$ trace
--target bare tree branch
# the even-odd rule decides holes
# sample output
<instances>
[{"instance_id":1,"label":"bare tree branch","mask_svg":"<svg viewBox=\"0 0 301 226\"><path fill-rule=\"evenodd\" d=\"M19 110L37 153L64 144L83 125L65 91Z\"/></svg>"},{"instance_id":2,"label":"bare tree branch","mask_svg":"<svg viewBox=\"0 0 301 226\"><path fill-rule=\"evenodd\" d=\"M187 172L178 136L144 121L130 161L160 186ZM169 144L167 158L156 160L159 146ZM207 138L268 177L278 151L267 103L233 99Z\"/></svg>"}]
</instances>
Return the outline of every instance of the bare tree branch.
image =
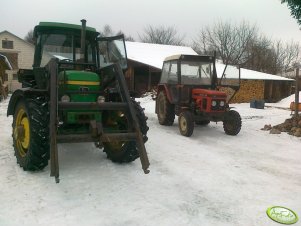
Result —
<instances>
[{"instance_id":1,"label":"bare tree branch","mask_svg":"<svg viewBox=\"0 0 301 226\"><path fill-rule=\"evenodd\" d=\"M184 45L183 40L184 40L184 36L179 36L175 27L163 27L165 26L155 27L154 27L150 25L144 29L144 32L141 36L139 33L139 37L142 42L149 43L163 44L170 45Z\"/></svg>"}]
</instances>

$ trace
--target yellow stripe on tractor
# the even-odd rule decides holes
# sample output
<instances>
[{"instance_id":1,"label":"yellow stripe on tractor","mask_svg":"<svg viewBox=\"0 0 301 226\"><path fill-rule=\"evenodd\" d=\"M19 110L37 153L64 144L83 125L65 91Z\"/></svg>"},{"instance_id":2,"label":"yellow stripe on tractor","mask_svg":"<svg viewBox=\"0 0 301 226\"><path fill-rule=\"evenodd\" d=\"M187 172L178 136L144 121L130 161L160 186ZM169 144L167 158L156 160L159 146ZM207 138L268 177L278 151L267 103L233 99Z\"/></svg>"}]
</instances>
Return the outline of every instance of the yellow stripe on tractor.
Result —
<instances>
[{"instance_id":1,"label":"yellow stripe on tractor","mask_svg":"<svg viewBox=\"0 0 301 226\"><path fill-rule=\"evenodd\" d=\"M100 83L98 80L97 82L91 81L72 81L68 80L70 81L65 81L65 84L74 85L100 85Z\"/></svg>"}]
</instances>

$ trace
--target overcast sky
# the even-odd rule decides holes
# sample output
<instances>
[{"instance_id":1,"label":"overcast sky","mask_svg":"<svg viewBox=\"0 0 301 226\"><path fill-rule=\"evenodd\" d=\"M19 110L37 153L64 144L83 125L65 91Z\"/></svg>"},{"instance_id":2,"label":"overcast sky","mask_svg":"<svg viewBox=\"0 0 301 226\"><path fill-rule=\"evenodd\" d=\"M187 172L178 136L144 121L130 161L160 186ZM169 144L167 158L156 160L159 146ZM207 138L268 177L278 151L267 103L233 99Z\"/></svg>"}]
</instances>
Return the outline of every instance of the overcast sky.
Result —
<instances>
[{"instance_id":1,"label":"overcast sky","mask_svg":"<svg viewBox=\"0 0 301 226\"><path fill-rule=\"evenodd\" d=\"M187 43L194 38L202 27L212 25L220 20L235 23L239 23L244 20L252 24L256 24L260 32L276 40L280 39L287 42L292 40L297 41L301 40L301 32L295 19L291 17L290 12L286 4L281 4L281 0L126 0L111 0L107 1L101 0L52 0L48 1L40 0L2 0L0 11L0 31L7 30L23 39L27 32L41 21L50 21L80 24L80 20L84 18L87 20L87 25L94 27L98 30L101 30L105 24L110 24L114 31L122 30L126 35L130 35L138 41L138 34L142 34L145 26L149 25L158 26L160 25L176 27L180 36L185 35Z\"/></svg>"}]
</instances>

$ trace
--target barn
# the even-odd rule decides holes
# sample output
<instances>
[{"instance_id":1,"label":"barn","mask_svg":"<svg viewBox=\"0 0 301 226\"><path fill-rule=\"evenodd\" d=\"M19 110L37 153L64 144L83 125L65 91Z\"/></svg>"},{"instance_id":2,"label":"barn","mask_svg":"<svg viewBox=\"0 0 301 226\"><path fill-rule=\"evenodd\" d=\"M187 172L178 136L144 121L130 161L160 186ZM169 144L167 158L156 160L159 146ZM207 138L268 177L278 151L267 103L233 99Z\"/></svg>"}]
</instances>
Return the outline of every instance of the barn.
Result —
<instances>
[{"instance_id":1,"label":"barn","mask_svg":"<svg viewBox=\"0 0 301 226\"><path fill-rule=\"evenodd\" d=\"M191 47L165 45L134 42L126 42L128 61L129 67L125 74L127 84L130 90L135 92L139 95L151 90L158 84L164 59L168 56L180 54L198 55ZM249 102L255 99L258 100L264 100L267 102L276 102L288 96L292 93L292 87L294 83L293 79L286 78L278 76L241 68L241 74L240 89L236 94L232 100L233 103L238 103ZM221 64L217 64L217 71L219 78L222 75L225 65ZM232 77L232 82L238 83L233 78ZM232 90L225 90L230 93ZM227 80L231 80L230 76Z\"/></svg>"}]
</instances>

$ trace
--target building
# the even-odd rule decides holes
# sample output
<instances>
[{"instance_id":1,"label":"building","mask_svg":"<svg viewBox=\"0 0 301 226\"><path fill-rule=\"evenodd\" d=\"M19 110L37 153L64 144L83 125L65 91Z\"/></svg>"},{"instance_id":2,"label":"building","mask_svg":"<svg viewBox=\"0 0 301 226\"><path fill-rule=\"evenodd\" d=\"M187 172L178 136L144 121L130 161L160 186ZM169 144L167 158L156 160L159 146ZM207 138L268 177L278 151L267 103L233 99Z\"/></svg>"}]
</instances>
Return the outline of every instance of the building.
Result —
<instances>
[{"instance_id":1,"label":"building","mask_svg":"<svg viewBox=\"0 0 301 226\"><path fill-rule=\"evenodd\" d=\"M6 56L10 62L13 70L6 71L6 75L4 80L7 82L9 91L13 91L16 89L21 87L21 85L18 81L17 74L19 68L28 69L32 68L34 52L34 46L30 43L29 43L15 35L6 30L1 32L0 33L0 54Z\"/></svg>"}]
</instances>

